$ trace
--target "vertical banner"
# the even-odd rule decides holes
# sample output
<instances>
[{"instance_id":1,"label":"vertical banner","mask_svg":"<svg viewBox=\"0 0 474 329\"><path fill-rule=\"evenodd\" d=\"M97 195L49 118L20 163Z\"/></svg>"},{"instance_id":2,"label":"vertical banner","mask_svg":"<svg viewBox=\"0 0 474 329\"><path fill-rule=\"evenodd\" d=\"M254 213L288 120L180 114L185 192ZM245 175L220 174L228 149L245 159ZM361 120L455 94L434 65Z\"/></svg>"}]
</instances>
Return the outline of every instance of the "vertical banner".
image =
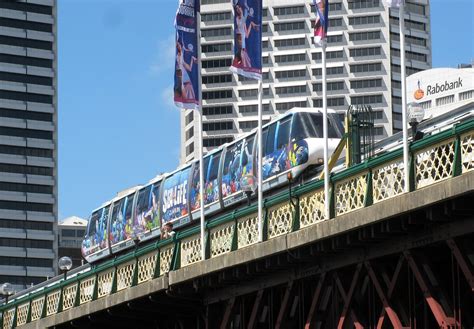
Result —
<instances>
[{"instance_id":1,"label":"vertical banner","mask_svg":"<svg viewBox=\"0 0 474 329\"><path fill-rule=\"evenodd\" d=\"M314 40L315 44L321 46L325 40L328 28L328 0L313 0L313 4L315 9L316 19L314 25Z\"/></svg>"},{"instance_id":2,"label":"vertical banner","mask_svg":"<svg viewBox=\"0 0 474 329\"><path fill-rule=\"evenodd\" d=\"M234 12L234 58L230 70L240 75L250 78L260 80L262 77L262 0L231 0Z\"/></svg>"},{"instance_id":3,"label":"vertical banner","mask_svg":"<svg viewBox=\"0 0 474 329\"><path fill-rule=\"evenodd\" d=\"M180 0L175 20L176 36L176 54L174 82L174 101L177 107L187 109L198 109L200 101L199 96L199 90L200 86L199 79L199 65L197 65L198 60L198 48L199 46L197 33L198 29L197 13L199 12L199 0Z\"/></svg>"}]
</instances>

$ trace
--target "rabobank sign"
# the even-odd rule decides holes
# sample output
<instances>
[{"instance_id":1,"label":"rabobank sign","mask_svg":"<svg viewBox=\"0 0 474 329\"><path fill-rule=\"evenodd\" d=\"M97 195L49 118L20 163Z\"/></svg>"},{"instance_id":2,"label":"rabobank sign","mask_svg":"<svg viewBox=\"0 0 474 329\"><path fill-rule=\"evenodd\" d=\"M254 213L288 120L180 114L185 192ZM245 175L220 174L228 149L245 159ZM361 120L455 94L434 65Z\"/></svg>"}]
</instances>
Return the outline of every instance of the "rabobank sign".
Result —
<instances>
[{"instance_id":1,"label":"rabobank sign","mask_svg":"<svg viewBox=\"0 0 474 329\"><path fill-rule=\"evenodd\" d=\"M438 84L440 83L431 84L426 87L426 94L427 96L436 94L442 92L453 90L459 88L463 87L463 81L460 76L458 79L454 81L444 81L444 83Z\"/></svg>"}]
</instances>

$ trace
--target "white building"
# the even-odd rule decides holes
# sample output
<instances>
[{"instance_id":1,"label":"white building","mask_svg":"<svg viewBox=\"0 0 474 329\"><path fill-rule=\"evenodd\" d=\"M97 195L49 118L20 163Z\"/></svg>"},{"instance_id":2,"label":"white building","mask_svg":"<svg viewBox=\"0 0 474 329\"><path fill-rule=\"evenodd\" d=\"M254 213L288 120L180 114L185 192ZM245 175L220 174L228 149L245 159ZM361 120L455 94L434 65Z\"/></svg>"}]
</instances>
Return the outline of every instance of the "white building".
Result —
<instances>
[{"instance_id":1,"label":"white building","mask_svg":"<svg viewBox=\"0 0 474 329\"><path fill-rule=\"evenodd\" d=\"M458 69L448 68L437 68L416 73L407 78L407 99L408 103L415 102L421 105L425 110L425 119L439 115L474 101L474 68L470 68L462 68Z\"/></svg>"},{"instance_id":2,"label":"white building","mask_svg":"<svg viewBox=\"0 0 474 329\"><path fill-rule=\"evenodd\" d=\"M376 134L380 138L401 130L401 108L398 10L388 10L380 0L335 0L330 2L329 14L330 18L327 49L328 107L344 112L350 104L370 104L376 112ZM264 73L263 118L265 123L273 116L295 107L322 107L321 74L321 50L312 45L312 23L315 17L309 0L264 0L263 35L263 57ZM236 135L250 131L257 125L257 83L231 73L229 69L233 56L233 16L231 2L227 0L201 0L201 26L204 141L205 152L233 139ZM407 75L431 68L431 48L430 9L428 0L410 0L405 7ZM181 162L187 162L196 156L199 143L195 140L197 129L192 111L181 111Z\"/></svg>"}]
</instances>

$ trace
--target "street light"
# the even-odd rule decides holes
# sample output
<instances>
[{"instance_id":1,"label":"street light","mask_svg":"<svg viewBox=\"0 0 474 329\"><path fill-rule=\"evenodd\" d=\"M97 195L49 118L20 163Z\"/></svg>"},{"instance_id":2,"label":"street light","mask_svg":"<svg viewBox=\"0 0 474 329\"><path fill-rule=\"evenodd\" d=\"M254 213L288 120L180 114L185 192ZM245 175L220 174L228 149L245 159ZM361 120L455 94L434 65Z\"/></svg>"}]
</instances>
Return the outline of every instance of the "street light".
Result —
<instances>
[{"instance_id":1,"label":"street light","mask_svg":"<svg viewBox=\"0 0 474 329\"><path fill-rule=\"evenodd\" d=\"M417 131L417 127L419 123L423 120L425 113L424 108L417 103L413 102L408 104L407 104L409 123L411 127L412 131L412 135L413 141L419 140L423 137L423 133Z\"/></svg>"},{"instance_id":2,"label":"street light","mask_svg":"<svg viewBox=\"0 0 474 329\"><path fill-rule=\"evenodd\" d=\"M255 176L249 173L250 174L243 175L240 181L241 187L242 189L245 193L247 197L247 204L250 205L251 203L251 197L252 193L254 193L257 188L257 184Z\"/></svg>"},{"instance_id":3,"label":"street light","mask_svg":"<svg viewBox=\"0 0 474 329\"><path fill-rule=\"evenodd\" d=\"M63 273L64 271L64 280L68 279L67 278L67 272L71 269L73 264L71 258L67 256L64 256L60 258L58 262L59 268Z\"/></svg>"},{"instance_id":4,"label":"street light","mask_svg":"<svg viewBox=\"0 0 474 329\"><path fill-rule=\"evenodd\" d=\"M5 304L9 303L8 302L9 296L13 295L14 293L13 286L9 283L3 283L0 287L0 296L5 298Z\"/></svg>"}]
</instances>

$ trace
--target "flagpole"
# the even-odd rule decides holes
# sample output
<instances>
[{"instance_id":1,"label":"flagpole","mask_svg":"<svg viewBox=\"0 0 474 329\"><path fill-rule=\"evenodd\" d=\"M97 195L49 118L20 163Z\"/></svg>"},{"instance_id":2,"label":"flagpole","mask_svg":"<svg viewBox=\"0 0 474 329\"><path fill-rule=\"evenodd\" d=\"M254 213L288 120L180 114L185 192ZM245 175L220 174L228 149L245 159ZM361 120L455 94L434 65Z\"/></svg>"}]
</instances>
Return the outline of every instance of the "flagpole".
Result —
<instances>
[{"instance_id":1,"label":"flagpole","mask_svg":"<svg viewBox=\"0 0 474 329\"><path fill-rule=\"evenodd\" d=\"M263 86L262 77L258 83L258 155L257 159L258 165L258 223L258 241L261 242L263 241L263 180L262 173L263 175L262 164L262 151L263 147L262 140L262 102Z\"/></svg>"},{"instance_id":2,"label":"flagpole","mask_svg":"<svg viewBox=\"0 0 474 329\"><path fill-rule=\"evenodd\" d=\"M199 100L198 115L199 121L198 123L199 127L198 131L199 147L199 172L200 170L199 182L200 190L199 188L200 198L200 220L201 242L201 260L205 260L206 251L205 248L205 223L204 200L204 173L203 150L203 134L202 127L203 129L202 108L202 90L201 67L201 34L200 29L201 16L200 11L197 11L197 31L196 29L197 36L198 72L198 94Z\"/></svg>"},{"instance_id":3,"label":"flagpole","mask_svg":"<svg viewBox=\"0 0 474 329\"><path fill-rule=\"evenodd\" d=\"M324 175L325 209L325 218L328 219L330 218L329 198L329 177L328 154L328 129L327 106L327 96L326 73L326 42L325 37L322 41L322 82L323 104L323 128L324 148L323 152L324 170Z\"/></svg>"},{"instance_id":4,"label":"flagpole","mask_svg":"<svg viewBox=\"0 0 474 329\"><path fill-rule=\"evenodd\" d=\"M400 2L399 12L400 44L401 75L402 109L402 115L403 137L403 150L404 172L404 179L405 183L404 188L405 192L409 192L409 156L408 133L407 123L406 94L406 76L405 53L405 37L404 30L405 32L404 11L404 0Z\"/></svg>"}]
</instances>

